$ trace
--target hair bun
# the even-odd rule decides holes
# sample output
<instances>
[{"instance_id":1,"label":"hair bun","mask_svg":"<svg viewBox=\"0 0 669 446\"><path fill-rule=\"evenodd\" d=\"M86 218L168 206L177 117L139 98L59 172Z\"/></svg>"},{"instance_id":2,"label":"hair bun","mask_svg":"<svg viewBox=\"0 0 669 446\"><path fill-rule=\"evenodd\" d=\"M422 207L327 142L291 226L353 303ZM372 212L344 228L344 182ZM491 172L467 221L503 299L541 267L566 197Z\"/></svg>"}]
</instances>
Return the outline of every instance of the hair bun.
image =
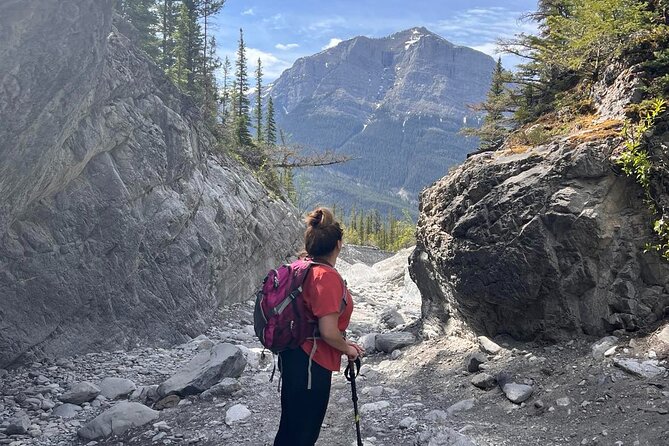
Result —
<instances>
[{"instance_id":1,"label":"hair bun","mask_svg":"<svg viewBox=\"0 0 669 446\"><path fill-rule=\"evenodd\" d=\"M328 225L334 223L334 219L331 213L328 209L321 208L317 208L308 214L305 219L307 226L312 228L323 227Z\"/></svg>"}]
</instances>

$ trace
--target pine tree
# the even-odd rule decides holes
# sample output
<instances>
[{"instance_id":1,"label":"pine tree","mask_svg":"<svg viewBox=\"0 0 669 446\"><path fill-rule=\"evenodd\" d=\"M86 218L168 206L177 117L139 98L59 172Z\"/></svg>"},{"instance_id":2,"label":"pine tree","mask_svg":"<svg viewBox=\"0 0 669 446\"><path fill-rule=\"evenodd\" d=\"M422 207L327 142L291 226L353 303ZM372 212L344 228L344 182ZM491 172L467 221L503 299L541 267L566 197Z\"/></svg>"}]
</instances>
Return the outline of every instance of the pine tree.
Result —
<instances>
[{"instance_id":1,"label":"pine tree","mask_svg":"<svg viewBox=\"0 0 669 446\"><path fill-rule=\"evenodd\" d=\"M132 24L137 31L136 40L140 47L156 61L159 61L159 42L156 36L156 32L158 27L158 17L156 11L156 0L117 0L116 9L122 17Z\"/></svg>"},{"instance_id":2,"label":"pine tree","mask_svg":"<svg viewBox=\"0 0 669 446\"><path fill-rule=\"evenodd\" d=\"M270 146L276 145L276 125L274 115L274 109L273 100L271 96L269 96L268 100L266 121L265 130L265 139L266 143Z\"/></svg>"},{"instance_id":3,"label":"pine tree","mask_svg":"<svg viewBox=\"0 0 669 446\"><path fill-rule=\"evenodd\" d=\"M222 65L216 54L216 41L214 36L211 36L208 48L208 53L206 58L206 65L207 69L202 80L204 91L210 92L203 98L204 112L204 117L211 129L215 125L218 112L219 99L218 94L217 82L215 73Z\"/></svg>"},{"instance_id":4,"label":"pine tree","mask_svg":"<svg viewBox=\"0 0 669 446\"><path fill-rule=\"evenodd\" d=\"M243 36L243 31L241 28L237 54L236 67L236 106L235 133L236 141L240 146L245 147L252 146L252 139L248 129L250 121L249 116L249 100L247 95L249 88L247 68L246 51Z\"/></svg>"},{"instance_id":5,"label":"pine tree","mask_svg":"<svg viewBox=\"0 0 669 446\"><path fill-rule=\"evenodd\" d=\"M175 65L175 49L176 45L175 36L177 24L179 17L179 8L177 0L162 0L158 9L159 20L158 23L158 32L161 36L160 51L160 59L159 64L166 73Z\"/></svg>"},{"instance_id":6,"label":"pine tree","mask_svg":"<svg viewBox=\"0 0 669 446\"><path fill-rule=\"evenodd\" d=\"M204 83L203 87L204 99L204 105L209 104L215 101L212 97L215 93L214 83L208 80L214 78L213 72L216 68L211 66L209 54L215 54L215 40L208 40L208 25L210 17L215 15L224 7L225 0L198 0L198 9L199 15L203 20L203 41L204 45L203 50L204 57L202 63L202 76ZM213 44L213 49L207 46Z\"/></svg>"},{"instance_id":7,"label":"pine tree","mask_svg":"<svg viewBox=\"0 0 669 446\"><path fill-rule=\"evenodd\" d=\"M203 46L203 40L200 26L198 22L198 3L194 0L183 0L180 10L177 30L175 34L176 45L175 49L176 59L176 63L172 75L174 80L186 93L190 95L198 101L202 99L201 65L204 57Z\"/></svg>"},{"instance_id":8,"label":"pine tree","mask_svg":"<svg viewBox=\"0 0 669 446\"><path fill-rule=\"evenodd\" d=\"M262 63L260 58L258 58L256 72L255 70L256 82L256 97L255 112L256 144L261 145L264 141L262 128L263 126L262 95Z\"/></svg>"},{"instance_id":9,"label":"pine tree","mask_svg":"<svg viewBox=\"0 0 669 446\"><path fill-rule=\"evenodd\" d=\"M228 56L226 56L222 66L223 72L223 86L221 94L221 120L224 125L227 124L228 120L230 104L230 91L229 78L231 70L231 64Z\"/></svg>"}]
</instances>

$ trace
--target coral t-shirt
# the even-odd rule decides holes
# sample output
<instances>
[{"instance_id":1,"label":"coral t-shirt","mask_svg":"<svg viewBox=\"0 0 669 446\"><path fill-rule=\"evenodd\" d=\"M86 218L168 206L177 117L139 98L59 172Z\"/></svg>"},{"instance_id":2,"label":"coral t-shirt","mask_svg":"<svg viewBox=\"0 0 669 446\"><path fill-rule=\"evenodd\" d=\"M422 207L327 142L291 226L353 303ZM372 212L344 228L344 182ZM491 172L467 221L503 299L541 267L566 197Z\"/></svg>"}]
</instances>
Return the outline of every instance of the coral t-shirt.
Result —
<instances>
[{"instance_id":1,"label":"coral t-shirt","mask_svg":"<svg viewBox=\"0 0 669 446\"><path fill-rule=\"evenodd\" d=\"M303 290L302 295L308 312L307 316L315 320L332 313L339 313L338 324L338 329L343 332L348 327L353 309L353 303L349 292L339 274L334 268L324 265L313 265L310 270L302 286ZM334 348L321 339L316 339L317 347L313 359L316 363L329 370L334 371L340 371L342 352ZM309 338L300 346L307 354L311 354L314 340ZM340 314L344 292L346 292L346 304Z\"/></svg>"}]
</instances>

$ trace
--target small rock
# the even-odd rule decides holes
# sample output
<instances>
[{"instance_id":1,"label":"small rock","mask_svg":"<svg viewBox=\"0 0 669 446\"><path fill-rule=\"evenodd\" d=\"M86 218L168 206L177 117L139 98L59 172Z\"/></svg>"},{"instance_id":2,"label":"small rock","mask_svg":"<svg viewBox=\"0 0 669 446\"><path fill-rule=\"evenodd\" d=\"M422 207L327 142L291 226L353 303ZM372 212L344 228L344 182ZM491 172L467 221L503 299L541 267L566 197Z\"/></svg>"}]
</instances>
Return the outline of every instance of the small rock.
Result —
<instances>
[{"instance_id":1,"label":"small rock","mask_svg":"<svg viewBox=\"0 0 669 446\"><path fill-rule=\"evenodd\" d=\"M64 419L68 419L73 418L77 416L77 412L82 410L81 406L71 404L69 403L65 403L55 408L51 414L55 417L59 417Z\"/></svg>"},{"instance_id":2,"label":"small rock","mask_svg":"<svg viewBox=\"0 0 669 446\"><path fill-rule=\"evenodd\" d=\"M375 344L377 350L387 353L391 353L393 350L400 349L407 346L412 345L416 342L415 336L411 333L407 332L391 332L389 333L378 334L376 337Z\"/></svg>"},{"instance_id":3,"label":"small rock","mask_svg":"<svg viewBox=\"0 0 669 446\"><path fill-rule=\"evenodd\" d=\"M376 352L376 339L377 333L370 333L362 336L358 339L358 343L364 348L367 354L371 354Z\"/></svg>"},{"instance_id":4,"label":"small rock","mask_svg":"<svg viewBox=\"0 0 669 446\"><path fill-rule=\"evenodd\" d=\"M609 357L611 356L616 352L617 346L614 346L605 351L604 354L605 357Z\"/></svg>"},{"instance_id":5,"label":"small rock","mask_svg":"<svg viewBox=\"0 0 669 446\"><path fill-rule=\"evenodd\" d=\"M63 402L80 405L86 402L91 401L99 395L101 391L98 387L87 381L83 381L74 385L70 390L63 394L58 399Z\"/></svg>"},{"instance_id":6,"label":"small rock","mask_svg":"<svg viewBox=\"0 0 669 446\"><path fill-rule=\"evenodd\" d=\"M444 431L439 432L439 433L429 440L428 446L475 446L475 444L467 437L451 428L445 428Z\"/></svg>"},{"instance_id":7,"label":"small rock","mask_svg":"<svg viewBox=\"0 0 669 446\"><path fill-rule=\"evenodd\" d=\"M485 352L490 354L495 355L500 352L502 348L497 344L485 336L479 336L478 339L481 349Z\"/></svg>"},{"instance_id":8,"label":"small rock","mask_svg":"<svg viewBox=\"0 0 669 446\"><path fill-rule=\"evenodd\" d=\"M565 397L561 398L558 398L556 401L556 405L562 407L566 407L570 405L570 401L571 402L569 397Z\"/></svg>"},{"instance_id":9,"label":"small rock","mask_svg":"<svg viewBox=\"0 0 669 446\"><path fill-rule=\"evenodd\" d=\"M166 421L161 421L153 424L153 428L158 430L161 431L169 431L172 429L168 424Z\"/></svg>"},{"instance_id":10,"label":"small rock","mask_svg":"<svg viewBox=\"0 0 669 446\"><path fill-rule=\"evenodd\" d=\"M468 355L465 360L465 369L469 372L474 373L479 371L480 365L486 362L487 360L486 356L480 352L475 352Z\"/></svg>"},{"instance_id":11,"label":"small rock","mask_svg":"<svg viewBox=\"0 0 669 446\"><path fill-rule=\"evenodd\" d=\"M458 402L448 407L446 411L449 416L457 415L460 412L471 410L475 405L474 399L467 399Z\"/></svg>"},{"instance_id":12,"label":"small rock","mask_svg":"<svg viewBox=\"0 0 669 446\"><path fill-rule=\"evenodd\" d=\"M480 373L473 376L470 382L476 387L487 391L493 389L497 384L497 380L492 376L486 373Z\"/></svg>"},{"instance_id":13,"label":"small rock","mask_svg":"<svg viewBox=\"0 0 669 446\"><path fill-rule=\"evenodd\" d=\"M654 378L664 373L665 369L657 365L657 361L651 360L642 362L638 360L634 359L614 358L613 362L615 366L635 376L643 378Z\"/></svg>"},{"instance_id":14,"label":"small rock","mask_svg":"<svg viewBox=\"0 0 669 446\"><path fill-rule=\"evenodd\" d=\"M391 359L395 360L400 358L402 355L403 354L401 350L397 349L395 350L393 350L391 354Z\"/></svg>"},{"instance_id":15,"label":"small rock","mask_svg":"<svg viewBox=\"0 0 669 446\"><path fill-rule=\"evenodd\" d=\"M209 389L201 394L200 397L205 400L210 400L214 398L212 397L229 396L241 389L241 385L237 379L231 378L224 378L221 382L213 386Z\"/></svg>"},{"instance_id":16,"label":"small rock","mask_svg":"<svg viewBox=\"0 0 669 446\"><path fill-rule=\"evenodd\" d=\"M436 422L444 422L448 420L448 416L446 412L442 410L432 410L425 416L426 420Z\"/></svg>"},{"instance_id":17,"label":"small rock","mask_svg":"<svg viewBox=\"0 0 669 446\"><path fill-rule=\"evenodd\" d=\"M399 426L402 429L409 429L414 427L417 425L417 421L415 418L409 417L405 417L400 421Z\"/></svg>"},{"instance_id":18,"label":"small rock","mask_svg":"<svg viewBox=\"0 0 669 446\"><path fill-rule=\"evenodd\" d=\"M368 403L364 404L361 408L361 413L364 413L375 412L388 408L391 404L387 401L383 400L381 401L372 403Z\"/></svg>"},{"instance_id":19,"label":"small rock","mask_svg":"<svg viewBox=\"0 0 669 446\"><path fill-rule=\"evenodd\" d=\"M25 412L19 412L8 420L8 425L6 426L5 433L7 435L21 435L26 434L31 426L30 420L28 416Z\"/></svg>"},{"instance_id":20,"label":"small rock","mask_svg":"<svg viewBox=\"0 0 669 446\"><path fill-rule=\"evenodd\" d=\"M617 344L619 340L619 338L615 336L607 336L594 343L591 347L591 353L594 359L603 359L606 352Z\"/></svg>"},{"instance_id":21,"label":"small rock","mask_svg":"<svg viewBox=\"0 0 669 446\"><path fill-rule=\"evenodd\" d=\"M85 439L92 440L113 435L120 435L129 429L143 425L155 420L159 417L159 412L151 409L139 403L129 402L121 402L99 415L78 431L78 435Z\"/></svg>"},{"instance_id":22,"label":"small rock","mask_svg":"<svg viewBox=\"0 0 669 446\"><path fill-rule=\"evenodd\" d=\"M362 394L364 395L368 395L372 397L380 397L383 393L383 387L381 386L365 386L362 390Z\"/></svg>"},{"instance_id":23,"label":"small rock","mask_svg":"<svg viewBox=\"0 0 669 446\"><path fill-rule=\"evenodd\" d=\"M159 441L168 435L167 434L166 432L161 432L152 437L152 441L155 442Z\"/></svg>"},{"instance_id":24,"label":"small rock","mask_svg":"<svg viewBox=\"0 0 669 446\"><path fill-rule=\"evenodd\" d=\"M532 386L527 385L523 384L511 383L506 383L502 388L503 391L507 398L514 403L519 404L525 401L530 398L534 390Z\"/></svg>"},{"instance_id":25,"label":"small rock","mask_svg":"<svg viewBox=\"0 0 669 446\"><path fill-rule=\"evenodd\" d=\"M236 404L228 409L225 416L225 422L227 425L231 425L234 423L240 422L246 419L251 416L250 410L244 405L240 404Z\"/></svg>"},{"instance_id":26,"label":"small rock","mask_svg":"<svg viewBox=\"0 0 669 446\"><path fill-rule=\"evenodd\" d=\"M162 410L175 407L178 405L181 399L178 395L170 395L160 400L154 405L154 409L158 410Z\"/></svg>"},{"instance_id":27,"label":"small rock","mask_svg":"<svg viewBox=\"0 0 669 446\"><path fill-rule=\"evenodd\" d=\"M101 394L107 399L112 400L129 395L136 390L136 386L134 382L128 379L111 377L103 379L100 385Z\"/></svg>"},{"instance_id":28,"label":"small rock","mask_svg":"<svg viewBox=\"0 0 669 446\"><path fill-rule=\"evenodd\" d=\"M405 323L405 321L401 314L394 308L389 308L382 312L380 319L380 323L390 329L396 328L396 327Z\"/></svg>"}]
</instances>

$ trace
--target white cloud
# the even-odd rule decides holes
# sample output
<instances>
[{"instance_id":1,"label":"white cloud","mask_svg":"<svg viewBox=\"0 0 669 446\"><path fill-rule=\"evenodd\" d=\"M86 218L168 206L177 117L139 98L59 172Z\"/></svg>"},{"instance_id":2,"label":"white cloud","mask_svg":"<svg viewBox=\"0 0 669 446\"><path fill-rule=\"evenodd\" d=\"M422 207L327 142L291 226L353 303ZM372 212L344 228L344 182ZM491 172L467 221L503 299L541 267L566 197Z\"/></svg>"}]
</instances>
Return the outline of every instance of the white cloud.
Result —
<instances>
[{"instance_id":1,"label":"white cloud","mask_svg":"<svg viewBox=\"0 0 669 446\"><path fill-rule=\"evenodd\" d=\"M322 46L322 50L325 50L336 46L343 41L341 40L343 39L335 38L331 38L328 44L323 47Z\"/></svg>"},{"instance_id":2,"label":"white cloud","mask_svg":"<svg viewBox=\"0 0 669 446\"><path fill-rule=\"evenodd\" d=\"M280 43L275 45L275 48L280 50L284 51L292 49L298 48L300 45L296 43L282 44Z\"/></svg>"},{"instance_id":3,"label":"white cloud","mask_svg":"<svg viewBox=\"0 0 669 446\"><path fill-rule=\"evenodd\" d=\"M477 45L470 47L476 50L484 53L494 57L501 55L501 54L502 53L498 52L498 47L497 43L493 42L490 42L479 45Z\"/></svg>"},{"instance_id":4,"label":"white cloud","mask_svg":"<svg viewBox=\"0 0 669 446\"><path fill-rule=\"evenodd\" d=\"M286 69L292 66L291 62L281 59L270 53L254 48L247 47L246 50L247 58L249 62L249 72L255 69L259 57L262 62L264 75L266 79L272 80L276 78Z\"/></svg>"},{"instance_id":5,"label":"white cloud","mask_svg":"<svg viewBox=\"0 0 669 446\"><path fill-rule=\"evenodd\" d=\"M242 15L249 15L254 16L255 14L254 8L250 8L242 12Z\"/></svg>"}]
</instances>

